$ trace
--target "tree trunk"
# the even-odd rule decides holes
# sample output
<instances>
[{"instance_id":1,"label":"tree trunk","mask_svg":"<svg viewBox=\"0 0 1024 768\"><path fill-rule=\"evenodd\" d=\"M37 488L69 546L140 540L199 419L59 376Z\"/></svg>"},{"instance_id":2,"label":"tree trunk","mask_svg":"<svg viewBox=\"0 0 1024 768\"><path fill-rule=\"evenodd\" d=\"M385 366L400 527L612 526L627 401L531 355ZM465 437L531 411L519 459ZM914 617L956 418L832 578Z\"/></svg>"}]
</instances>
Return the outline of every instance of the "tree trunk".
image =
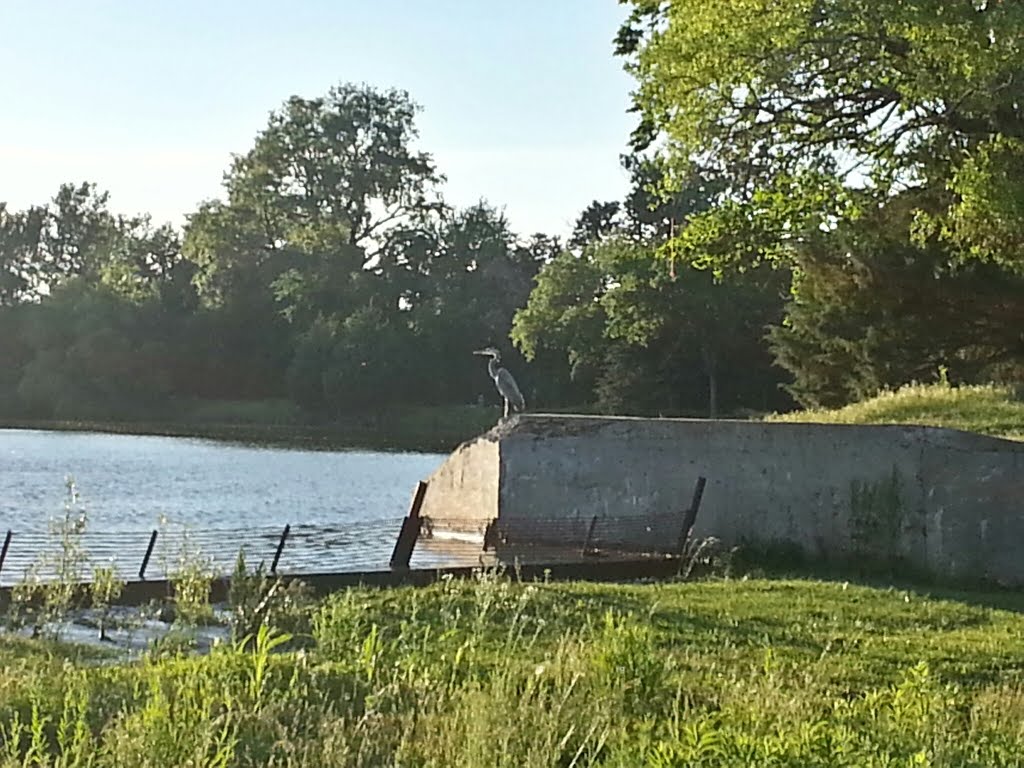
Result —
<instances>
[{"instance_id":1,"label":"tree trunk","mask_svg":"<svg viewBox=\"0 0 1024 768\"><path fill-rule=\"evenodd\" d=\"M705 373L708 379L708 406L709 418L713 419L717 418L718 410L718 384L716 358L714 350L710 348L710 344L706 340L701 346L701 354L704 364Z\"/></svg>"}]
</instances>

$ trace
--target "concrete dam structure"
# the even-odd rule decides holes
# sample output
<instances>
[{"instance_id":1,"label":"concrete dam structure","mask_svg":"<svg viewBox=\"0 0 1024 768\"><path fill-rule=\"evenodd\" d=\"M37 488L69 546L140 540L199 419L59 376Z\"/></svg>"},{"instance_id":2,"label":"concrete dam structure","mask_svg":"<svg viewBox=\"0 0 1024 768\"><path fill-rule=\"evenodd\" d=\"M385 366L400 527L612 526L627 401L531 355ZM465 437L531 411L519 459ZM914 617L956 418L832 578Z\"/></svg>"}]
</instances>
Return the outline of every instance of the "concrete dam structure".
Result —
<instances>
[{"instance_id":1,"label":"concrete dam structure","mask_svg":"<svg viewBox=\"0 0 1024 768\"><path fill-rule=\"evenodd\" d=\"M506 420L485 434L460 446L430 478L420 513L435 533L491 537L492 541L655 553L677 550L681 522L699 476L708 479L692 535L717 537L727 544L795 545L811 556L825 560L859 558L905 563L936 576L958 580L987 580L1007 586L1024 586L1024 444L950 429L894 425L853 425L522 414Z\"/></svg>"}]
</instances>

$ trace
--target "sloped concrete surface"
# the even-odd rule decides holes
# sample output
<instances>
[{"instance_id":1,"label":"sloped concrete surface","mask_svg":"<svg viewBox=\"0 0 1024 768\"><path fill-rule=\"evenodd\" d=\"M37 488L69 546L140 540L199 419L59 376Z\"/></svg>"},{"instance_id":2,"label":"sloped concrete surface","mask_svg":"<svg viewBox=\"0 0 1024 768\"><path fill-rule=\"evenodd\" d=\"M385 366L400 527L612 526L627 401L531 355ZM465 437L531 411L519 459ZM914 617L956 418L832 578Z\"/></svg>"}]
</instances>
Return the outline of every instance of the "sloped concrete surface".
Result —
<instances>
[{"instance_id":1,"label":"sloped concrete surface","mask_svg":"<svg viewBox=\"0 0 1024 768\"><path fill-rule=\"evenodd\" d=\"M447 530L482 534L488 522L497 516L499 501L499 443L497 438L489 434L460 445L428 480L428 486L419 515L442 524Z\"/></svg>"}]
</instances>

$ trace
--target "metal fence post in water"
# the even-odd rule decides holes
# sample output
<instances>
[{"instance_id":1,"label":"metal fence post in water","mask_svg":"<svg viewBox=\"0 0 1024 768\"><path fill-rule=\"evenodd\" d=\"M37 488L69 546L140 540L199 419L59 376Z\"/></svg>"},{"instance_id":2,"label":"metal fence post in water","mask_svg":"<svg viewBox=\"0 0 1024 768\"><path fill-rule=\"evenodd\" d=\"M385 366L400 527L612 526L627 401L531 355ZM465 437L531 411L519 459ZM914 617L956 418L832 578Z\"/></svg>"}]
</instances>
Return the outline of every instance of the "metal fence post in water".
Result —
<instances>
[{"instance_id":1,"label":"metal fence post in water","mask_svg":"<svg viewBox=\"0 0 1024 768\"><path fill-rule=\"evenodd\" d=\"M276 574L277 566L290 531L290 524L286 524L284 528L269 571L273 574Z\"/></svg>"},{"instance_id":2,"label":"metal fence post in water","mask_svg":"<svg viewBox=\"0 0 1024 768\"><path fill-rule=\"evenodd\" d=\"M420 516L420 511L428 485L426 481L419 481L410 508L408 515L404 520L390 560L390 568L395 569L408 569L413 551L420 532L422 520Z\"/></svg>"},{"instance_id":3,"label":"metal fence post in water","mask_svg":"<svg viewBox=\"0 0 1024 768\"><path fill-rule=\"evenodd\" d=\"M0 551L0 572L2 568L9 549L13 534L13 531L9 529L6 534L2 548Z\"/></svg>"},{"instance_id":4,"label":"metal fence post in water","mask_svg":"<svg viewBox=\"0 0 1024 768\"><path fill-rule=\"evenodd\" d=\"M143 582L145 579L145 573L153 551L158 535L158 530L154 529L152 532L148 547L143 559L139 572L139 577Z\"/></svg>"}]
</instances>

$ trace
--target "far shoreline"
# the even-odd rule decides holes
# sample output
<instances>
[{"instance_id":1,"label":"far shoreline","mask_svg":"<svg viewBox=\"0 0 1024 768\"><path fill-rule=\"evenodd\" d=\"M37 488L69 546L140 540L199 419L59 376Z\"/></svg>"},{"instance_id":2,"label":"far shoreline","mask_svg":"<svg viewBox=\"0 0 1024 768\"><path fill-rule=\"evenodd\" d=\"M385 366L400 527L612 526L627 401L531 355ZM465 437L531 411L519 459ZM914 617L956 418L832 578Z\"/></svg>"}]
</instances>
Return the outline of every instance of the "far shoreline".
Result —
<instances>
[{"instance_id":1,"label":"far shoreline","mask_svg":"<svg viewBox=\"0 0 1024 768\"><path fill-rule=\"evenodd\" d=\"M458 435L449 430L427 431L419 429L396 429L392 426L375 427L371 425L335 424L322 426L304 425L197 423L162 421L57 420L0 418L0 430L22 430L56 432L81 432L125 435L207 439L220 442L303 450L329 451L368 450L385 452L447 454L474 434Z\"/></svg>"}]
</instances>

